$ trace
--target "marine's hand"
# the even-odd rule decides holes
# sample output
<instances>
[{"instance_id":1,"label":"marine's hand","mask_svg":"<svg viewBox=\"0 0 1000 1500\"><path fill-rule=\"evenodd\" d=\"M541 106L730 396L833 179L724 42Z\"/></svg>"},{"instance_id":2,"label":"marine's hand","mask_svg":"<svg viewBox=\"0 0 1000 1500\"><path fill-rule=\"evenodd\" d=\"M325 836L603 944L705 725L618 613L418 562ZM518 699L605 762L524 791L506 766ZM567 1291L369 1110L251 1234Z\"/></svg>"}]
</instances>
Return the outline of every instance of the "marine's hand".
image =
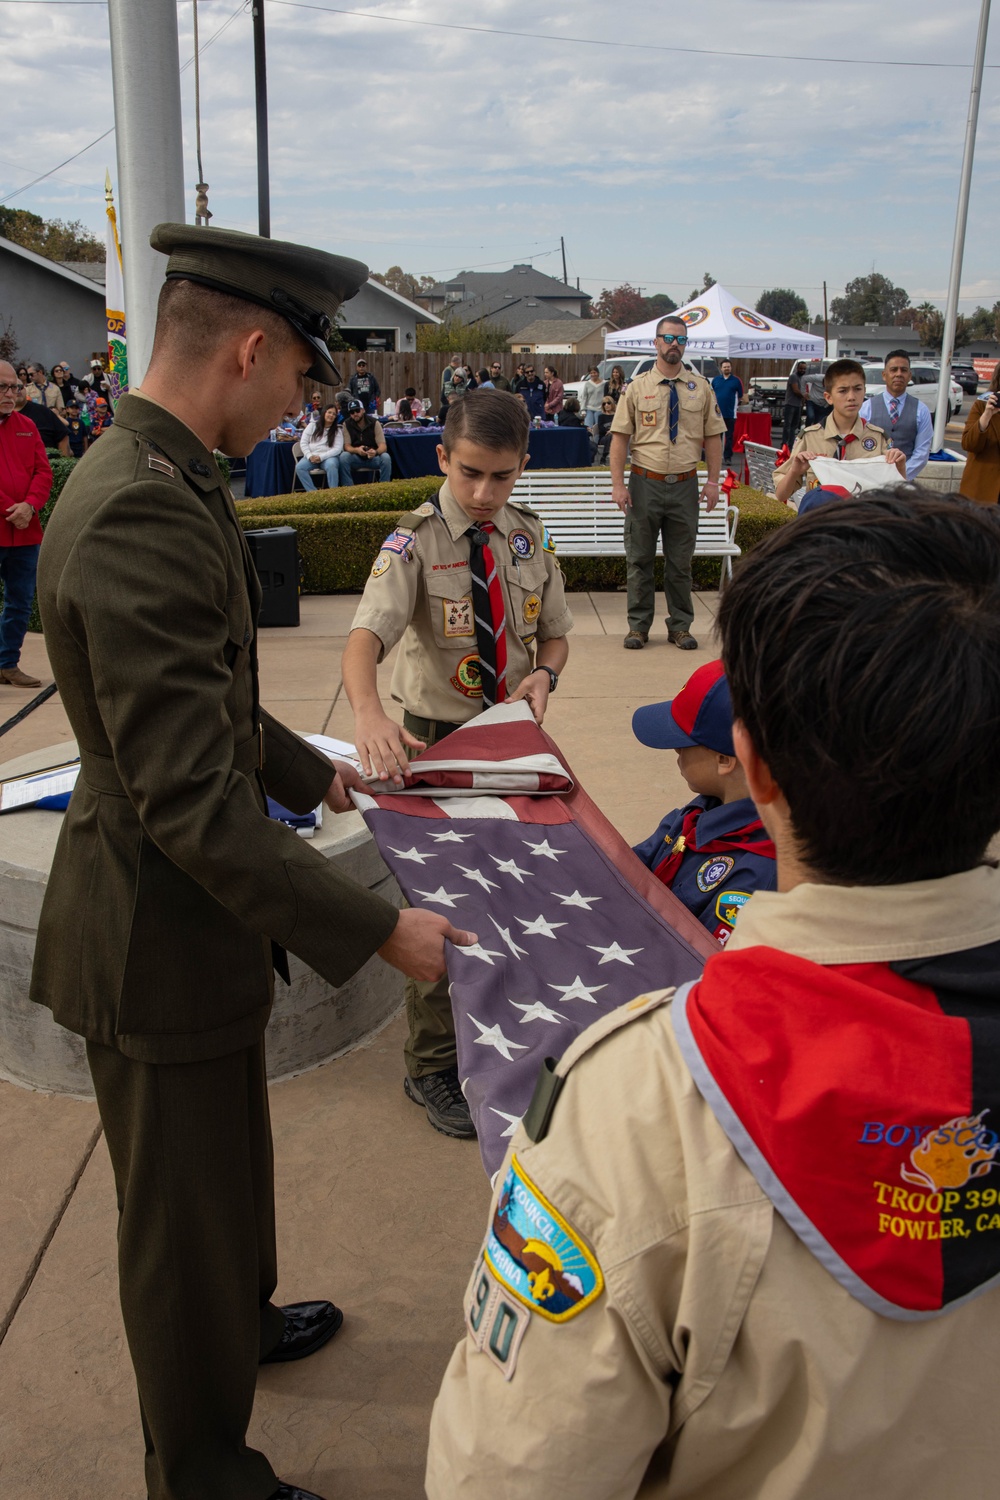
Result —
<instances>
[{"instance_id":1,"label":"marine's hand","mask_svg":"<svg viewBox=\"0 0 1000 1500\"><path fill-rule=\"evenodd\" d=\"M422 750L426 747L425 742L417 739L381 711L355 715L355 743L365 776L374 776L383 781L393 780L399 786L409 774L407 749Z\"/></svg>"},{"instance_id":2,"label":"marine's hand","mask_svg":"<svg viewBox=\"0 0 1000 1500\"><path fill-rule=\"evenodd\" d=\"M26 529L35 513L32 507L26 502L15 503L15 504L8 508L5 514L8 522L13 525L15 529Z\"/></svg>"},{"instance_id":3,"label":"marine's hand","mask_svg":"<svg viewBox=\"0 0 1000 1500\"><path fill-rule=\"evenodd\" d=\"M612 500L623 513L627 512L631 504L628 488L624 483L613 482L612 487Z\"/></svg>"},{"instance_id":4,"label":"marine's hand","mask_svg":"<svg viewBox=\"0 0 1000 1500\"><path fill-rule=\"evenodd\" d=\"M446 966L444 944L446 940L462 947L478 942L476 934L455 928L445 916L422 909L406 908L400 911L397 924L392 934L378 951L384 960L414 980L426 982L437 980L444 974Z\"/></svg>"},{"instance_id":5,"label":"marine's hand","mask_svg":"<svg viewBox=\"0 0 1000 1500\"><path fill-rule=\"evenodd\" d=\"M542 724L550 691L550 679L547 673L536 670L522 679L518 686L508 697L507 702L523 700L527 702L537 723Z\"/></svg>"},{"instance_id":6,"label":"marine's hand","mask_svg":"<svg viewBox=\"0 0 1000 1500\"><path fill-rule=\"evenodd\" d=\"M335 813L339 813L351 810L354 805L348 794L351 789L356 788L364 789L364 783L360 774L354 766L343 762L333 761L335 773L334 778L323 800L325 806Z\"/></svg>"}]
</instances>

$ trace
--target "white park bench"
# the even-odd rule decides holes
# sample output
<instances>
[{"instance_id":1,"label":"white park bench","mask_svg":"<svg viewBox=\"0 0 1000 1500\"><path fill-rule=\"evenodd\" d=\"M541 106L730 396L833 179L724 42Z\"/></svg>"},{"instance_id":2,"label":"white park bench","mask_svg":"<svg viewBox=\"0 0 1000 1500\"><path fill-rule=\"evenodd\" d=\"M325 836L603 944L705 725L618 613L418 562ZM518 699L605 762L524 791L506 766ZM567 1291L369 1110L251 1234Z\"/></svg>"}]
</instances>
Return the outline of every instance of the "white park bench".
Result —
<instances>
[{"instance_id":1,"label":"white park bench","mask_svg":"<svg viewBox=\"0 0 1000 1500\"><path fill-rule=\"evenodd\" d=\"M623 516L611 498L611 476L608 470L582 468L563 470L527 470L517 481L511 498L524 501L536 510L553 536L560 554L567 557L624 555ZM708 513L703 500L700 504L699 520L694 557L720 557L723 570L722 583L732 578L732 559L741 556L741 549L734 539L740 511L735 505L719 504L714 511ZM708 476L699 470L699 489ZM658 540L656 550L662 554L662 542Z\"/></svg>"},{"instance_id":2,"label":"white park bench","mask_svg":"<svg viewBox=\"0 0 1000 1500\"><path fill-rule=\"evenodd\" d=\"M775 490L774 469L779 450L770 446L744 441L744 451L747 462L749 485L769 495L774 495Z\"/></svg>"}]
</instances>

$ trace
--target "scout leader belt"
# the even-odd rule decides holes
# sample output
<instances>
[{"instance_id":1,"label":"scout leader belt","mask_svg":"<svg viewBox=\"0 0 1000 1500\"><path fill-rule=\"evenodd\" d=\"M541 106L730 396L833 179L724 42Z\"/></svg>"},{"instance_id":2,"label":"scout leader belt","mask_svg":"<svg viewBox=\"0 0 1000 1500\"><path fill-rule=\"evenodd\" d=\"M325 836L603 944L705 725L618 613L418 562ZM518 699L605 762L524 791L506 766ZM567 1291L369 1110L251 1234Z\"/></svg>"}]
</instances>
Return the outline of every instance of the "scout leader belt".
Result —
<instances>
[{"instance_id":1,"label":"scout leader belt","mask_svg":"<svg viewBox=\"0 0 1000 1500\"><path fill-rule=\"evenodd\" d=\"M710 958L702 980L677 992L670 1014L677 1039L697 1086L732 1144L778 1212L813 1255L857 1301L882 1316L907 1320L934 1317L1000 1283L1000 1018L988 997L1000 990L1000 942L956 954L901 961L826 967L767 947L738 950Z\"/></svg>"},{"instance_id":2,"label":"scout leader belt","mask_svg":"<svg viewBox=\"0 0 1000 1500\"><path fill-rule=\"evenodd\" d=\"M666 474L650 470L633 463L630 467L630 473L653 480L666 482L668 484L675 484L695 477L698 472L696 468L677 474Z\"/></svg>"}]
</instances>

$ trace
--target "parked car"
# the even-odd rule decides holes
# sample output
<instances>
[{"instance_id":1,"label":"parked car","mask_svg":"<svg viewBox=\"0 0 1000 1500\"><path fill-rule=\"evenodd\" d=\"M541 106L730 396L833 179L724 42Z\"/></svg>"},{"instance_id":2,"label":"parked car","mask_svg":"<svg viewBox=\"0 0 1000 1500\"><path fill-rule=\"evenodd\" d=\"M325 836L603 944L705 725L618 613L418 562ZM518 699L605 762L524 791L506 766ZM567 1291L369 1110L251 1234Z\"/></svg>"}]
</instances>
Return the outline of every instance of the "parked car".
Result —
<instances>
[{"instance_id":1,"label":"parked car","mask_svg":"<svg viewBox=\"0 0 1000 1500\"><path fill-rule=\"evenodd\" d=\"M978 394L979 376L971 361L953 361L951 368L951 376L962 388L965 393L974 397Z\"/></svg>"},{"instance_id":2,"label":"parked car","mask_svg":"<svg viewBox=\"0 0 1000 1500\"><path fill-rule=\"evenodd\" d=\"M597 364L602 380L609 380L613 367L617 365L622 368L627 385L637 376L653 368L656 361L656 355L609 356ZM700 356L685 357L683 362L685 367L703 375L710 380L720 372L715 358ZM573 395L581 400L585 378L571 382L564 382L564 392L566 396Z\"/></svg>"}]
</instances>

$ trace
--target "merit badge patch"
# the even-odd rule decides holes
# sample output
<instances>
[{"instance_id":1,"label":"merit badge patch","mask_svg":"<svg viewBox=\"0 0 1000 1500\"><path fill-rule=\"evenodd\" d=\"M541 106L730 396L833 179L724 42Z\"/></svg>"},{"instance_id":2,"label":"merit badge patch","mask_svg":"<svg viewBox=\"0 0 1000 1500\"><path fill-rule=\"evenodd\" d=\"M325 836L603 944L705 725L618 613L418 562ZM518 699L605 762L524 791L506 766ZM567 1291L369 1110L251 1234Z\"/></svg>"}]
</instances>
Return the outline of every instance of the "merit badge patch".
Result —
<instances>
[{"instance_id":1,"label":"merit badge patch","mask_svg":"<svg viewBox=\"0 0 1000 1500\"><path fill-rule=\"evenodd\" d=\"M370 577L377 578L381 576L387 571L391 564L392 558L390 554L386 552L380 552L372 567Z\"/></svg>"},{"instance_id":2,"label":"merit badge patch","mask_svg":"<svg viewBox=\"0 0 1000 1500\"><path fill-rule=\"evenodd\" d=\"M531 594L525 600L523 606L523 617L524 621L530 624L535 622L539 617L541 608L541 600L539 596L535 594Z\"/></svg>"},{"instance_id":3,"label":"merit badge patch","mask_svg":"<svg viewBox=\"0 0 1000 1500\"><path fill-rule=\"evenodd\" d=\"M442 599L444 635L449 638L475 636L475 626L471 593L458 600Z\"/></svg>"},{"instance_id":4,"label":"merit badge patch","mask_svg":"<svg viewBox=\"0 0 1000 1500\"><path fill-rule=\"evenodd\" d=\"M865 449L870 451L875 448L876 444L875 440L872 438L867 438L863 440L862 445Z\"/></svg>"},{"instance_id":5,"label":"merit badge patch","mask_svg":"<svg viewBox=\"0 0 1000 1500\"><path fill-rule=\"evenodd\" d=\"M508 543L511 551L519 560L529 560L534 556L535 548L535 542L527 531L517 530L510 533Z\"/></svg>"},{"instance_id":6,"label":"merit badge patch","mask_svg":"<svg viewBox=\"0 0 1000 1500\"><path fill-rule=\"evenodd\" d=\"M578 1235L524 1173L515 1154L502 1187L484 1253L487 1266L493 1271L502 1287L526 1307L552 1322L563 1323L581 1312L603 1292L603 1274L595 1258Z\"/></svg>"},{"instance_id":7,"label":"merit badge patch","mask_svg":"<svg viewBox=\"0 0 1000 1500\"><path fill-rule=\"evenodd\" d=\"M415 539L412 533L406 533L394 530L381 544L382 550L400 555L405 561L409 561L412 554Z\"/></svg>"},{"instance_id":8,"label":"merit badge patch","mask_svg":"<svg viewBox=\"0 0 1000 1500\"><path fill-rule=\"evenodd\" d=\"M464 657L459 663L455 673L450 680L453 687L465 696L471 698L477 698L482 697L482 685L479 658L477 654L471 654Z\"/></svg>"},{"instance_id":9,"label":"merit badge patch","mask_svg":"<svg viewBox=\"0 0 1000 1500\"><path fill-rule=\"evenodd\" d=\"M724 880L734 867L736 861L732 856L720 855L707 860L699 869L696 876L696 882L699 890L704 893L709 892Z\"/></svg>"},{"instance_id":10,"label":"merit badge patch","mask_svg":"<svg viewBox=\"0 0 1000 1500\"><path fill-rule=\"evenodd\" d=\"M467 1295L465 1311L468 1334L475 1348L495 1363L508 1381L514 1376L521 1341L531 1321L531 1315L521 1303L509 1295L489 1269L481 1255Z\"/></svg>"},{"instance_id":11,"label":"merit badge patch","mask_svg":"<svg viewBox=\"0 0 1000 1500\"><path fill-rule=\"evenodd\" d=\"M543 551L555 554L556 550L556 546L555 542L547 528L543 528Z\"/></svg>"},{"instance_id":12,"label":"merit badge patch","mask_svg":"<svg viewBox=\"0 0 1000 1500\"><path fill-rule=\"evenodd\" d=\"M750 898L750 893L729 890L719 894L715 904L715 914L723 922L733 927L742 908Z\"/></svg>"},{"instance_id":13,"label":"merit badge patch","mask_svg":"<svg viewBox=\"0 0 1000 1500\"><path fill-rule=\"evenodd\" d=\"M642 410L640 414L641 418L641 425L644 427L655 427L657 419L657 412L654 410L650 411Z\"/></svg>"}]
</instances>

